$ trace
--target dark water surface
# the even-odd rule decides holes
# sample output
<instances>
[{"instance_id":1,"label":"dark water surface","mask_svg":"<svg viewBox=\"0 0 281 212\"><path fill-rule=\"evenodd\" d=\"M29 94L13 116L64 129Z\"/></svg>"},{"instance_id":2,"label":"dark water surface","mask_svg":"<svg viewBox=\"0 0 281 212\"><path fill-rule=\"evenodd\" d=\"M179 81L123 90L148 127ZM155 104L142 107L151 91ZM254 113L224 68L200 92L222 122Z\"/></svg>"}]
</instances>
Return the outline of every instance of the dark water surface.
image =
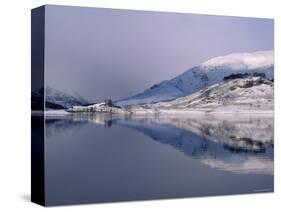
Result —
<instances>
[{"instance_id":1,"label":"dark water surface","mask_svg":"<svg viewBox=\"0 0 281 212\"><path fill-rule=\"evenodd\" d=\"M139 200L182 197L252 193L273 191L273 116L213 116L209 115L201 116L194 115L182 116L113 116L106 114L97 114L95 115L76 115L56 117L47 117L45 121L45 200L47 205L52 205L133 200Z\"/></svg>"}]
</instances>

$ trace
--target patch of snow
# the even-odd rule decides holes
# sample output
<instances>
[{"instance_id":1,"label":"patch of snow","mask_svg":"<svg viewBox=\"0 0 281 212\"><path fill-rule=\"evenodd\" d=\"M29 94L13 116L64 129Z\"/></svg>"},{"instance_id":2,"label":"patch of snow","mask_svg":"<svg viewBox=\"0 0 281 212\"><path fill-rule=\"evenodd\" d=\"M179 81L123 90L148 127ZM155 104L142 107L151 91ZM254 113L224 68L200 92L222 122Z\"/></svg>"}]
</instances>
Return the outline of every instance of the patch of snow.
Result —
<instances>
[{"instance_id":1,"label":"patch of snow","mask_svg":"<svg viewBox=\"0 0 281 212\"><path fill-rule=\"evenodd\" d=\"M265 69L270 67L274 65L273 56L273 51L258 51L260 52L248 53L235 53L224 56L216 57L209 60L200 65L203 68L207 70L212 70L217 67L222 67L234 70L239 70L244 69L248 70L253 69Z\"/></svg>"},{"instance_id":2,"label":"patch of snow","mask_svg":"<svg viewBox=\"0 0 281 212\"><path fill-rule=\"evenodd\" d=\"M126 113L126 111L125 110L118 107L112 106L110 106L104 102L100 102L102 103L96 103L91 105L83 106L73 106L72 108L68 109L69 112L76 113L97 113L95 112L102 113L120 113L118 114Z\"/></svg>"}]
</instances>

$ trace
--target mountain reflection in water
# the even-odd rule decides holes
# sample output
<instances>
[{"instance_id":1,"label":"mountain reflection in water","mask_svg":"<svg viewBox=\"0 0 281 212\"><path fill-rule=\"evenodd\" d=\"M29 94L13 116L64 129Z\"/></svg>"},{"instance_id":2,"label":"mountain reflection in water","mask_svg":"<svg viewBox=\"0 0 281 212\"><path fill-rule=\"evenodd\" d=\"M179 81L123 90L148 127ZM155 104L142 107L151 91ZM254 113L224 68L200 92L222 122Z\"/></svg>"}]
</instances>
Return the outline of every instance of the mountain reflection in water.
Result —
<instances>
[{"instance_id":1,"label":"mountain reflection in water","mask_svg":"<svg viewBox=\"0 0 281 212\"><path fill-rule=\"evenodd\" d=\"M156 142L170 146L183 153L187 156L199 161L209 167L219 170L242 174L258 174L273 175L274 162L274 156L273 151L274 147L273 132L273 117L270 115L214 115L208 114L202 115L196 114L192 114L177 116L158 115L152 116L134 116L130 115L124 116L108 114L74 114L63 117L48 117L46 120L46 135L47 137L57 133L62 133L68 130L91 123L108 127L116 125L137 131L147 136Z\"/></svg>"}]
</instances>

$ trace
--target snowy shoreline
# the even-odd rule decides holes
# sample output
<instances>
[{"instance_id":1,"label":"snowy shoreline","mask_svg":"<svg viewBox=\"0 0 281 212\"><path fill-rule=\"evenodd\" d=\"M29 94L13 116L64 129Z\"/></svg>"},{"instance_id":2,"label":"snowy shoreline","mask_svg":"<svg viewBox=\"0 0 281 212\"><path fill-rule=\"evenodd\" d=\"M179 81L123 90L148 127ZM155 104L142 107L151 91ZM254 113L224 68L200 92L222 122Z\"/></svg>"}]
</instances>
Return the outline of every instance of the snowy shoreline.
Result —
<instances>
[{"instance_id":1,"label":"snowy shoreline","mask_svg":"<svg viewBox=\"0 0 281 212\"><path fill-rule=\"evenodd\" d=\"M78 114L81 115L85 114L86 115L102 114L115 115L124 115L139 116L160 115L165 115L169 116L176 115L174 116L181 115L255 115L259 116L264 115L271 116L275 115L273 110L261 111L255 111L243 110L237 111L239 110L233 111L219 111L197 110L161 110L156 112L151 110L149 111L141 110L143 111L136 111L132 113L122 113L100 112L68 112L64 110L49 110L47 111L32 111L32 116L40 115L51 116L65 116Z\"/></svg>"},{"instance_id":2,"label":"snowy shoreline","mask_svg":"<svg viewBox=\"0 0 281 212\"><path fill-rule=\"evenodd\" d=\"M274 114L274 111L270 110L261 111L253 110L255 111L245 110L226 111L218 111L200 110L159 110L158 112L148 111L150 112L144 111L137 111L132 115L152 114L156 114L163 115L167 114L168 116L169 114L173 115L194 114L246 114L244 115L251 114L259 114L257 115L264 114Z\"/></svg>"}]
</instances>

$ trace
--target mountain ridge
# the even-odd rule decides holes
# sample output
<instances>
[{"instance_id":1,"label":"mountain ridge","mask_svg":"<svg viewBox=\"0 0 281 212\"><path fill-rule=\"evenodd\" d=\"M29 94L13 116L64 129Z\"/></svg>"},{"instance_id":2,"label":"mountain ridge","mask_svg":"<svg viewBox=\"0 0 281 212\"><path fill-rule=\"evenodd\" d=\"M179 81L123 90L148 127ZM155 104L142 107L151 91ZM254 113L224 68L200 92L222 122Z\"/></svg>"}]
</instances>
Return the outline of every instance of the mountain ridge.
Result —
<instances>
[{"instance_id":1,"label":"mountain ridge","mask_svg":"<svg viewBox=\"0 0 281 212\"><path fill-rule=\"evenodd\" d=\"M43 98L44 98L44 93L45 91L45 105L46 109L65 109L70 108L73 106L79 106L83 105L88 104L88 102L80 97L76 97L67 93L51 87L47 86L44 91L44 89L45 88L36 89L38 90L32 92L32 103L34 107L31 108L36 108L36 106L35 106L39 100Z\"/></svg>"},{"instance_id":2,"label":"mountain ridge","mask_svg":"<svg viewBox=\"0 0 281 212\"><path fill-rule=\"evenodd\" d=\"M116 101L115 104L119 106L124 106L138 104L142 104L155 103L163 101L167 101L189 95L203 88L217 83L223 80L225 76L235 73L247 73L251 74L255 73L264 73L268 79L273 79L274 64L273 57L273 51L257 51L259 52L245 53L235 53L224 56L216 57L210 59L205 62L186 71L170 80L166 80L154 85L148 89L131 97Z\"/></svg>"}]
</instances>

